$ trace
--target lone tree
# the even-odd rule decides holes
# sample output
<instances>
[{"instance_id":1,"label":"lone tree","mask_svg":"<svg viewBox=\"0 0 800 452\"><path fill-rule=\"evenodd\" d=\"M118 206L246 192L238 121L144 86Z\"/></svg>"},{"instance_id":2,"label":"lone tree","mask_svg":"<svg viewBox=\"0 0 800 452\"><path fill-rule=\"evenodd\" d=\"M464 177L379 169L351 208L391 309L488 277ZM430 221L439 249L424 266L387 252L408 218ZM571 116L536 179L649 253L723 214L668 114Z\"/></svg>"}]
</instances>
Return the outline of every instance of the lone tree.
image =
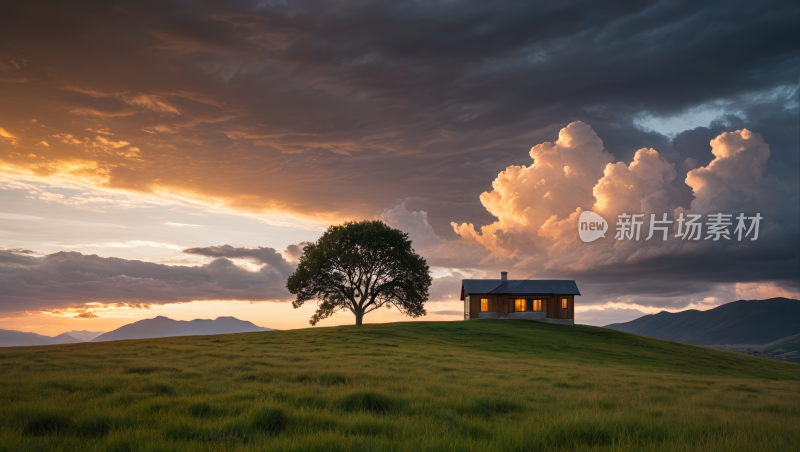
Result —
<instances>
[{"instance_id":1,"label":"lone tree","mask_svg":"<svg viewBox=\"0 0 800 452\"><path fill-rule=\"evenodd\" d=\"M350 310L355 316L357 325L362 325L364 315L382 307L395 307L401 312L415 319L426 314L423 304L427 301L432 280L426 261L413 250L407 233L390 227L381 221L364 221L360 222L348 222L343 225L331 226L316 242L305 247L296 271L288 278L287 289L298 298L291 304L298 309L308 300L319 300L317 309L309 323L313 325L339 311Z\"/></svg>"}]
</instances>

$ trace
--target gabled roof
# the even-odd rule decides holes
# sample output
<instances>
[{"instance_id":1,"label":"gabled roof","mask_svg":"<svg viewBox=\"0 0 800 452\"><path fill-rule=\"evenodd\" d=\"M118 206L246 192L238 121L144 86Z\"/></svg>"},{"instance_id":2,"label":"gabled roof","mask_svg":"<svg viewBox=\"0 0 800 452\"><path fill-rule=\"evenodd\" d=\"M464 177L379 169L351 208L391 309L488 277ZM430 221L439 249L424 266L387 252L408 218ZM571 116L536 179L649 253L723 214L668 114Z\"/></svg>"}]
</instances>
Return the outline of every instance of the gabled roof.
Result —
<instances>
[{"instance_id":1,"label":"gabled roof","mask_svg":"<svg viewBox=\"0 0 800 452\"><path fill-rule=\"evenodd\" d=\"M466 279L462 281L462 299L465 294L542 294L565 295L580 295L577 285L574 280L503 280L499 279L495 280L488 279L474 280Z\"/></svg>"}]
</instances>

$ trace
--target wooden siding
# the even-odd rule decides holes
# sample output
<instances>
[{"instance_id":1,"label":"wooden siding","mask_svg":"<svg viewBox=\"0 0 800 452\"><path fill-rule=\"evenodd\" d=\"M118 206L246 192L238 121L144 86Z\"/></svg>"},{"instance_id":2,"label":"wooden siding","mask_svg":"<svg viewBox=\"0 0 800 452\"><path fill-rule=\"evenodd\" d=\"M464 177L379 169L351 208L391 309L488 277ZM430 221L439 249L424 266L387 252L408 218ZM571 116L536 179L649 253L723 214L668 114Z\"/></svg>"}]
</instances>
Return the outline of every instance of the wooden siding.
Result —
<instances>
[{"instance_id":1,"label":"wooden siding","mask_svg":"<svg viewBox=\"0 0 800 452\"><path fill-rule=\"evenodd\" d=\"M474 319L479 317L480 309L480 295L469 295L470 305L470 318Z\"/></svg>"},{"instance_id":2,"label":"wooden siding","mask_svg":"<svg viewBox=\"0 0 800 452\"><path fill-rule=\"evenodd\" d=\"M481 304L480 302L481 298L489 298L489 312L500 312L501 302L506 304L508 313L515 312L515 305L514 300L519 298L532 299L542 299L542 309L546 314L547 318L553 318L574 319L574 295L561 295L547 296L535 294L505 295L490 295L470 294L465 296L465 309L467 298L469 301L469 318L479 318ZM561 309L561 302L562 298L568 298L568 309Z\"/></svg>"},{"instance_id":3,"label":"wooden siding","mask_svg":"<svg viewBox=\"0 0 800 452\"><path fill-rule=\"evenodd\" d=\"M574 319L574 295L558 295L550 297L548 304L547 318ZM565 297L568 301L568 306L566 309L562 308L562 301Z\"/></svg>"}]
</instances>

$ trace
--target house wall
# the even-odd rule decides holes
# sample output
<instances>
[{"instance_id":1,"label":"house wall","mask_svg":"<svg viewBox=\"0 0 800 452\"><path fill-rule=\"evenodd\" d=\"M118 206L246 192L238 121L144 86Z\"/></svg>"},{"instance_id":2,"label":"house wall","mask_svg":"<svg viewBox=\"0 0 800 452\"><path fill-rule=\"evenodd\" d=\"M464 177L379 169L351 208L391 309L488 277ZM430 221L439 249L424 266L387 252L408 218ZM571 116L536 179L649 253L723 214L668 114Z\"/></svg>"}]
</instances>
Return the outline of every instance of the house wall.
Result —
<instances>
[{"instance_id":1,"label":"house wall","mask_svg":"<svg viewBox=\"0 0 800 452\"><path fill-rule=\"evenodd\" d=\"M480 310L480 295L469 295L470 303L470 318L474 319L479 318Z\"/></svg>"},{"instance_id":2,"label":"house wall","mask_svg":"<svg viewBox=\"0 0 800 452\"><path fill-rule=\"evenodd\" d=\"M548 312L548 318L559 319L574 319L574 295L560 295L551 297L551 304L548 306L552 308ZM565 297L568 301L568 308L564 309L562 307L562 301Z\"/></svg>"},{"instance_id":3,"label":"house wall","mask_svg":"<svg viewBox=\"0 0 800 452\"><path fill-rule=\"evenodd\" d=\"M469 319L481 318L480 312L481 302L482 298L489 298L489 312L498 313L501 307L505 306L509 318L523 318L519 315L513 316L509 315L515 312L514 300L518 298L533 298L542 299L542 310L547 318L552 319L574 319L574 295L545 296L534 294L522 294L513 296L503 295L467 295L465 298L465 310L469 307ZM568 298L568 309L561 309L561 302L562 298ZM535 313L540 311L525 311L517 314Z\"/></svg>"},{"instance_id":4,"label":"house wall","mask_svg":"<svg viewBox=\"0 0 800 452\"><path fill-rule=\"evenodd\" d=\"M533 320L540 321L546 320L546 313L541 311L526 311L522 312L513 312L508 314L507 318L510 319Z\"/></svg>"}]
</instances>

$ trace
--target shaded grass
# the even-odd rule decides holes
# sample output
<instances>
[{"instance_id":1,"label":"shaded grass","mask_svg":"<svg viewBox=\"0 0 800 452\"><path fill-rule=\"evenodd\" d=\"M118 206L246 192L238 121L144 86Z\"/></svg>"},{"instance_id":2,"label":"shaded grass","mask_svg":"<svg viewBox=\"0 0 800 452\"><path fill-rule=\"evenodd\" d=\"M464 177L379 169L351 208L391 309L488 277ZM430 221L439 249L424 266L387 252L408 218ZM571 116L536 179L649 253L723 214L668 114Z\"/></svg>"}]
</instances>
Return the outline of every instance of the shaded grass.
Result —
<instances>
[{"instance_id":1,"label":"shaded grass","mask_svg":"<svg viewBox=\"0 0 800 452\"><path fill-rule=\"evenodd\" d=\"M0 451L34 450L145 451L253 451L380 450L553 451L792 450L800 440L800 366L585 326L565 327L528 321L478 321L464 322L422 322L196 337L0 349Z\"/></svg>"},{"instance_id":2,"label":"shaded grass","mask_svg":"<svg viewBox=\"0 0 800 452\"><path fill-rule=\"evenodd\" d=\"M489 418L496 415L503 415L515 412L523 411L524 407L520 403L501 397L475 397L460 402L454 405L455 411L461 414L485 417Z\"/></svg>"},{"instance_id":3,"label":"shaded grass","mask_svg":"<svg viewBox=\"0 0 800 452\"><path fill-rule=\"evenodd\" d=\"M394 398L389 397L383 394L369 391L359 391L346 395L338 405L343 411L358 412L385 413L395 410L401 406L400 402Z\"/></svg>"},{"instance_id":4,"label":"shaded grass","mask_svg":"<svg viewBox=\"0 0 800 452\"><path fill-rule=\"evenodd\" d=\"M252 419L252 427L258 430L271 434L276 434L281 432L286 428L287 422L287 417L283 409L279 408L262 408L255 412Z\"/></svg>"},{"instance_id":5,"label":"shaded grass","mask_svg":"<svg viewBox=\"0 0 800 452\"><path fill-rule=\"evenodd\" d=\"M150 366L143 366L139 367L134 367L126 369L121 373L126 374L149 374L161 372L179 372L182 370L180 369L170 367Z\"/></svg>"}]
</instances>

